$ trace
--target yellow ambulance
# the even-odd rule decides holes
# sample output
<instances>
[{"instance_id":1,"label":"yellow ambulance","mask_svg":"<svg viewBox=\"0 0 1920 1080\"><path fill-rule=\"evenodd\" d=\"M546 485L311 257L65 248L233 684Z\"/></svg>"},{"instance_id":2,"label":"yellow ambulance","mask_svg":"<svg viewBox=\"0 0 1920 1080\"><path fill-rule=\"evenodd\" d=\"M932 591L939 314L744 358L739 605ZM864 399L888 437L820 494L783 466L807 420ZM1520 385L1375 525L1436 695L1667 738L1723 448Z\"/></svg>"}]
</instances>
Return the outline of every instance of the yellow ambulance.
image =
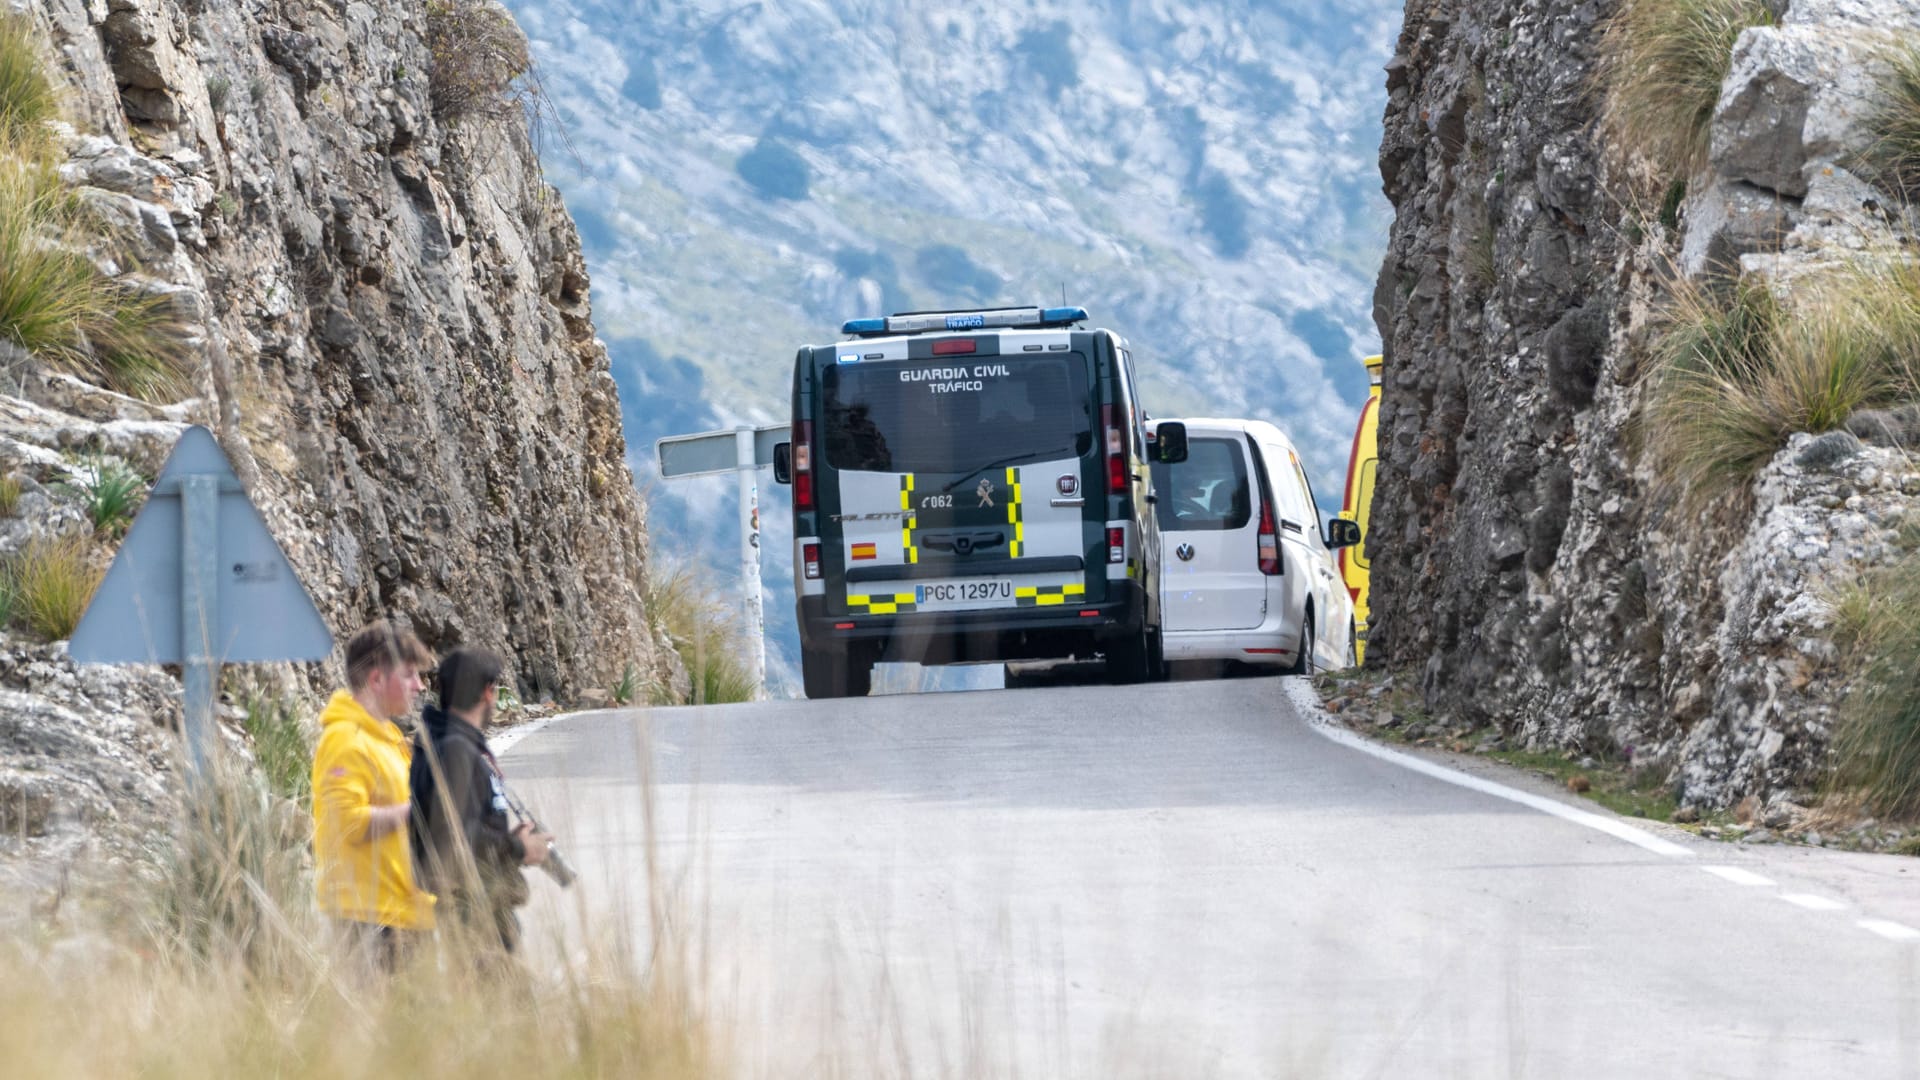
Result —
<instances>
[{"instance_id":1,"label":"yellow ambulance","mask_svg":"<svg viewBox=\"0 0 1920 1080\"><path fill-rule=\"evenodd\" d=\"M1362 360L1369 372L1371 384L1369 397L1361 412L1351 452L1342 517L1356 521L1361 527L1362 543L1339 550L1339 562L1344 581L1353 598L1356 637L1355 650L1358 659L1363 663L1370 616L1368 541L1370 537L1369 511L1377 470L1377 423L1382 379L1383 357L1375 354Z\"/></svg>"}]
</instances>

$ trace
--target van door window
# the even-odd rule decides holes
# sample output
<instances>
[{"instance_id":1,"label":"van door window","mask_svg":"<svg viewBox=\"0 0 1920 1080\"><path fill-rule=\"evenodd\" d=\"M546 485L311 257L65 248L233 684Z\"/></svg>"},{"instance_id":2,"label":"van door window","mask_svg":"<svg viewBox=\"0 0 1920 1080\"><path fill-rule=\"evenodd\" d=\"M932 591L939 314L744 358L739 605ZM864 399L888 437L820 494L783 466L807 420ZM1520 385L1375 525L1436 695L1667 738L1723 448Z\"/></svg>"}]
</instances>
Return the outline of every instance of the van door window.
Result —
<instances>
[{"instance_id":1,"label":"van door window","mask_svg":"<svg viewBox=\"0 0 1920 1080\"><path fill-rule=\"evenodd\" d=\"M1313 493L1311 484L1298 459L1294 456L1292 463L1308 505L1307 519L1313 522L1317 531L1317 535L1324 539L1326 537L1325 518Z\"/></svg>"},{"instance_id":2,"label":"van door window","mask_svg":"<svg viewBox=\"0 0 1920 1080\"><path fill-rule=\"evenodd\" d=\"M1249 475L1238 439L1191 438L1187 460L1174 464L1155 462L1150 465L1157 499L1155 508L1160 530L1167 532L1196 531L1229 531L1245 527L1251 519Z\"/></svg>"}]
</instances>

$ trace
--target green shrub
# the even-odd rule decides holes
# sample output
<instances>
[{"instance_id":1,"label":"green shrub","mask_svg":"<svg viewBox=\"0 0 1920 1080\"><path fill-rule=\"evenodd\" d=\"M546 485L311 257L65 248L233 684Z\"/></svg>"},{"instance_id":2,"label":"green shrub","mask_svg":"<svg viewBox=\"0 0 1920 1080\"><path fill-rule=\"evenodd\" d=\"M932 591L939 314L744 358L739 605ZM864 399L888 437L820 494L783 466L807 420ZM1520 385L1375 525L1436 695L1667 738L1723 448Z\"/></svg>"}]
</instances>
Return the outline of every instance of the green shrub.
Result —
<instances>
[{"instance_id":1,"label":"green shrub","mask_svg":"<svg viewBox=\"0 0 1920 1080\"><path fill-rule=\"evenodd\" d=\"M247 700L244 726L252 742L256 762L269 790L277 796L305 805L310 791L313 744L297 703L284 699L255 696Z\"/></svg>"},{"instance_id":2,"label":"green shrub","mask_svg":"<svg viewBox=\"0 0 1920 1080\"><path fill-rule=\"evenodd\" d=\"M19 156L37 157L46 151L49 141L44 124L58 116L58 99L41 65L41 51L27 19L19 15L0 16L0 151Z\"/></svg>"},{"instance_id":3,"label":"green shrub","mask_svg":"<svg viewBox=\"0 0 1920 1080\"><path fill-rule=\"evenodd\" d=\"M148 482L144 476L116 460L95 459L84 467L82 480L71 488L81 497L96 533L115 538L124 535L144 499Z\"/></svg>"},{"instance_id":4,"label":"green shrub","mask_svg":"<svg viewBox=\"0 0 1920 1080\"><path fill-rule=\"evenodd\" d=\"M1858 680L1844 699L1833 745L1834 783L1862 795L1873 812L1883 817L1910 818L1920 815L1920 554L1909 554L1847 590L1838 604L1837 638Z\"/></svg>"},{"instance_id":5,"label":"green shrub","mask_svg":"<svg viewBox=\"0 0 1920 1080\"><path fill-rule=\"evenodd\" d=\"M136 396L158 398L179 390L187 354L182 328L168 298L138 295L100 274L84 253L84 239L74 226L70 195L50 180L44 167L0 160L0 335L62 370L89 377Z\"/></svg>"},{"instance_id":6,"label":"green shrub","mask_svg":"<svg viewBox=\"0 0 1920 1080\"><path fill-rule=\"evenodd\" d=\"M104 573L104 568L95 563L91 545L83 536L31 541L12 561L8 571L13 594L13 613L28 629L53 642L70 638Z\"/></svg>"},{"instance_id":7,"label":"green shrub","mask_svg":"<svg viewBox=\"0 0 1920 1080\"><path fill-rule=\"evenodd\" d=\"M648 594L648 617L668 636L689 673L691 686L683 699L664 686L655 688L654 698L657 704L716 704L753 700L754 686L746 656L750 644L728 600L722 598L707 584L701 569L687 562L664 564L656 562Z\"/></svg>"},{"instance_id":8,"label":"green shrub","mask_svg":"<svg viewBox=\"0 0 1920 1080\"><path fill-rule=\"evenodd\" d=\"M1762 0L1624 0L1602 34L1599 75L1606 98L1605 113L1609 126L1631 149L1665 166L1665 174L1691 174L1706 157L1709 122L1731 64L1732 47L1743 29L1772 23L1773 16Z\"/></svg>"},{"instance_id":9,"label":"green shrub","mask_svg":"<svg viewBox=\"0 0 1920 1080\"><path fill-rule=\"evenodd\" d=\"M635 665L629 662L624 666L621 678L611 692L611 699L614 704L623 706L632 704L636 697L638 689L638 673Z\"/></svg>"},{"instance_id":10,"label":"green shrub","mask_svg":"<svg viewBox=\"0 0 1920 1080\"><path fill-rule=\"evenodd\" d=\"M1874 139L1864 155L1869 166L1887 185L1911 199L1920 200L1920 44L1908 43L1897 48L1886 58L1887 68L1880 82L1881 102L1867 119L1866 126Z\"/></svg>"}]
</instances>

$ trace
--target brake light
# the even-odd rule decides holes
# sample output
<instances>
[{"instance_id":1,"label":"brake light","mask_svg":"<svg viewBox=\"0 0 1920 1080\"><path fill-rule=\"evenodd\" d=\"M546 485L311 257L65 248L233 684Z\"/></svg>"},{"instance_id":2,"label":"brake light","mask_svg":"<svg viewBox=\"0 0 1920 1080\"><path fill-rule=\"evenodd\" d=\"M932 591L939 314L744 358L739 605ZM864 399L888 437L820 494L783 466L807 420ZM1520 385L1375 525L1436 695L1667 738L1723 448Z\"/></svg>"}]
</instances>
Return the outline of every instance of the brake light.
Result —
<instances>
[{"instance_id":1,"label":"brake light","mask_svg":"<svg viewBox=\"0 0 1920 1080\"><path fill-rule=\"evenodd\" d=\"M1258 564L1261 574L1275 576L1283 573L1279 552L1278 537L1271 502L1267 497L1263 483L1262 500L1257 540Z\"/></svg>"},{"instance_id":2,"label":"brake light","mask_svg":"<svg viewBox=\"0 0 1920 1080\"><path fill-rule=\"evenodd\" d=\"M968 355L976 352L976 341L972 339L950 339L937 341L932 344L932 354L936 356L959 355Z\"/></svg>"},{"instance_id":3,"label":"brake light","mask_svg":"<svg viewBox=\"0 0 1920 1080\"><path fill-rule=\"evenodd\" d=\"M805 543L803 547L803 567L804 577L809 580L817 580L821 578L820 543Z\"/></svg>"},{"instance_id":4,"label":"brake light","mask_svg":"<svg viewBox=\"0 0 1920 1080\"><path fill-rule=\"evenodd\" d=\"M1118 564L1124 562L1125 556L1125 530L1121 527L1111 527L1107 529L1108 550L1108 561L1112 564Z\"/></svg>"},{"instance_id":5,"label":"brake light","mask_svg":"<svg viewBox=\"0 0 1920 1080\"><path fill-rule=\"evenodd\" d=\"M811 472L811 440L814 426L811 421L803 420L799 422L792 448L793 507L796 512L813 510L814 506L814 490Z\"/></svg>"},{"instance_id":6,"label":"brake light","mask_svg":"<svg viewBox=\"0 0 1920 1080\"><path fill-rule=\"evenodd\" d=\"M1118 423L1116 406L1110 404L1102 406L1102 415L1107 463L1109 494L1125 497L1128 493L1129 480L1125 459L1122 433Z\"/></svg>"}]
</instances>

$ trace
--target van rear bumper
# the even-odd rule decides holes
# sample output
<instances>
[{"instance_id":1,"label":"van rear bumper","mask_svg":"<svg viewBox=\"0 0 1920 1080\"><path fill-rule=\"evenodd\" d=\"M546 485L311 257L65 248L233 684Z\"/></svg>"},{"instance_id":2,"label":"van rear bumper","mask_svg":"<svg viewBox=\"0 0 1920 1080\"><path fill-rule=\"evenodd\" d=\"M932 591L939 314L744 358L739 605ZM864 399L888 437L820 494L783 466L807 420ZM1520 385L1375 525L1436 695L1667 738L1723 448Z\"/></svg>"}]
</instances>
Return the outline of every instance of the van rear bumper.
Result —
<instances>
[{"instance_id":1,"label":"van rear bumper","mask_svg":"<svg viewBox=\"0 0 1920 1080\"><path fill-rule=\"evenodd\" d=\"M807 648L840 651L878 648L880 660L935 664L1085 657L1104 650L1109 642L1139 634L1145 618L1147 596L1136 583L1108 582L1119 587L1123 598L1105 603L1043 608L1000 609L968 612L918 612L889 615L828 615L825 597L801 597L797 606L802 642Z\"/></svg>"},{"instance_id":2,"label":"van rear bumper","mask_svg":"<svg viewBox=\"0 0 1920 1080\"><path fill-rule=\"evenodd\" d=\"M1168 631L1163 635L1164 656L1169 662L1198 660L1233 661L1256 666L1286 667L1296 663L1300 637L1300 627L1297 619L1290 621L1283 616L1281 608L1275 607L1259 627L1228 630L1202 630Z\"/></svg>"}]
</instances>

